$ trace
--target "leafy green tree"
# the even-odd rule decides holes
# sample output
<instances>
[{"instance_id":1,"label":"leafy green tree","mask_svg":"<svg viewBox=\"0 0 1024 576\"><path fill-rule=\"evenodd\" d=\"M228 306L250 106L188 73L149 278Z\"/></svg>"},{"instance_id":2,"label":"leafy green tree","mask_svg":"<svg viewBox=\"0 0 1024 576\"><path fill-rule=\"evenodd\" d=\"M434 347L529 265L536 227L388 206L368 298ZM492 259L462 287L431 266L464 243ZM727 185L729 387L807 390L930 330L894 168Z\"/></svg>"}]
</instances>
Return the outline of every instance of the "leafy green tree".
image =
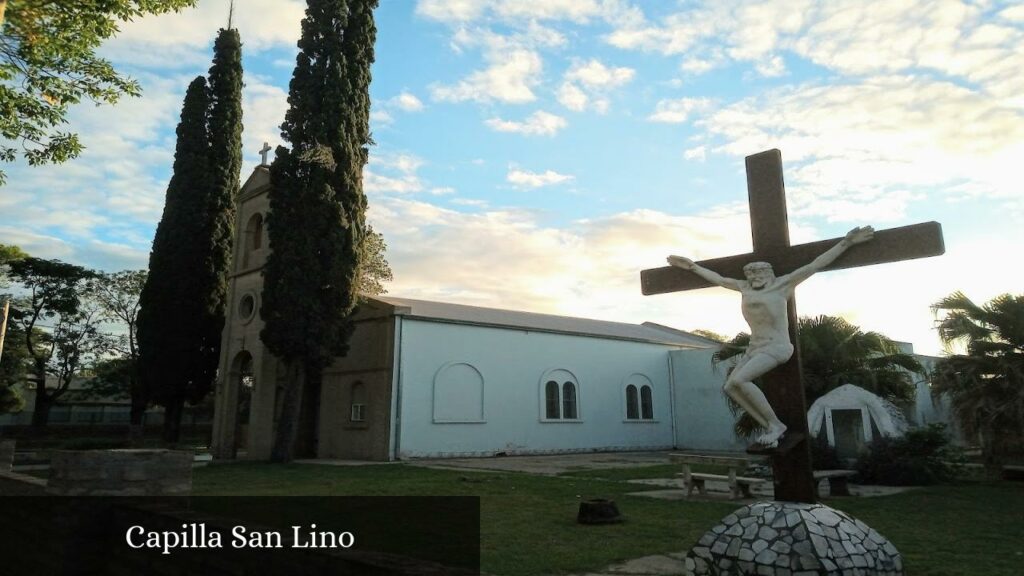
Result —
<instances>
[{"instance_id":1,"label":"leafy green tree","mask_svg":"<svg viewBox=\"0 0 1024 576\"><path fill-rule=\"evenodd\" d=\"M18 325L14 322L8 322L9 309L10 295L0 295L0 414L20 411L24 405L24 401L17 386L23 382L26 372L27 353L24 349L24 339L18 332ZM9 287L9 263L22 259L29 256L17 246L0 244L0 288Z\"/></svg>"},{"instance_id":2,"label":"leafy green tree","mask_svg":"<svg viewBox=\"0 0 1024 576\"><path fill-rule=\"evenodd\" d=\"M727 342L729 339L723 335L713 331L705 329L696 329L690 331L691 333L701 337L705 338L719 342Z\"/></svg>"},{"instance_id":3,"label":"leafy green tree","mask_svg":"<svg viewBox=\"0 0 1024 576\"><path fill-rule=\"evenodd\" d=\"M108 61L95 55L95 51L104 41L117 33L119 24L147 14L159 14L196 5L196 0L82 0L74 2L56 2L52 0L19 0L0 4L0 134L5 142L0 145L0 161L11 162L21 155L32 165L64 161L77 157L83 148L76 134L62 131L69 107L85 99L101 103L115 103L122 95L137 96L141 91L137 82L118 73ZM0 170L0 185L5 178Z\"/></svg>"},{"instance_id":4,"label":"leafy green tree","mask_svg":"<svg viewBox=\"0 0 1024 576\"><path fill-rule=\"evenodd\" d=\"M207 338L208 299L197 290L204 282L210 257L210 227L207 222L209 179L209 149L206 123L209 101L205 77L194 78L187 90L177 131L177 142L172 176L168 186L162 217L157 227L150 256L148 276L141 293L138 322L139 370L146 397L165 408L164 439L173 443L179 438L181 415L186 401L197 402L211 389L218 355Z\"/></svg>"},{"instance_id":5,"label":"leafy green tree","mask_svg":"<svg viewBox=\"0 0 1024 576\"><path fill-rule=\"evenodd\" d=\"M382 234L375 231L371 225L367 226L360 253L360 261L357 274L356 285L356 290L359 294L370 295L386 294L387 290L382 283L393 280L393 274L385 255L387 246Z\"/></svg>"},{"instance_id":6,"label":"leafy green tree","mask_svg":"<svg viewBox=\"0 0 1024 576\"><path fill-rule=\"evenodd\" d=\"M910 378L911 373L923 374L924 369L913 355L902 352L894 341L877 332L864 332L858 327L838 317L824 315L816 317L800 317L798 325L798 334L806 399L808 406L833 389L845 384L853 384L895 403L914 400L915 389ZM713 361L717 363L742 354L749 343L749 334L740 333L713 355ZM759 429L757 423L744 412L736 421L736 433L742 437L749 437ZM736 414L741 410L730 399L730 406Z\"/></svg>"},{"instance_id":7,"label":"leafy green tree","mask_svg":"<svg viewBox=\"0 0 1024 576\"><path fill-rule=\"evenodd\" d=\"M97 330L102 319L98 307L93 305L87 297L96 274L88 269L58 261L27 257L12 263L10 274L12 280L20 285L26 294L13 300L11 319L17 322L24 341L24 350L29 356L27 381L35 390L35 404L32 422L33 427L44 427L47 423L51 406L66 393L73 379L84 366L109 348L109 340ZM47 376L53 377L55 386L46 388Z\"/></svg>"},{"instance_id":8,"label":"leafy green tree","mask_svg":"<svg viewBox=\"0 0 1024 576\"><path fill-rule=\"evenodd\" d=\"M138 320L141 294L146 281L147 274L146 270L134 270L101 275L100 281L96 282L93 292L93 296L101 306L104 319L122 324L126 329L124 336L117 339L116 350L118 357L107 359L103 365L103 369L93 368L99 374L112 374L112 367L116 366L118 373L116 378L107 378L105 382L119 382L124 384L124 393L131 399L130 424L135 427L140 427L147 405L147 400L144 389L140 383L138 373Z\"/></svg>"},{"instance_id":9,"label":"leafy green tree","mask_svg":"<svg viewBox=\"0 0 1024 576\"><path fill-rule=\"evenodd\" d=\"M5 288L9 285L8 274L8 266L11 262L22 259L28 256L21 248L15 245L8 245L0 244L0 288Z\"/></svg>"},{"instance_id":10,"label":"leafy green tree","mask_svg":"<svg viewBox=\"0 0 1024 576\"><path fill-rule=\"evenodd\" d=\"M0 357L0 414L18 412L23 409L25 403L19 387L26 382L29 371L31 357L25 347L25 339L19 322L9 322L4 341L2 357Z\"/></svg>"},{"instance_id":11,"label":"leafy green tree","mask_svg":"<svg viewBox=\"0 0 1024 576\"><path fill-rule=\"evenodd\" d=\"M1024 453L1024 296L1001 295L980 306L958 291L931 306L935 312L942 315L937 326L940 337L948 346L960 345L964 353L950 353L936 364L932 377L932 395L948 397L957 420L966 435L980 437L985 463L995 471L1009 455Z\"/></svg>"},{"instance_id":12,"label":"leafy green tree","mask_svg":"<svg viewBox=\"0 0 1024 576\"><path fill-rule=\"evenodd\" d=\"M373 13L377 0L308 0L295 68L289 90L289 108L282 126L282 137L292 148L278 147L270 170L271 184L267 222L273 249L266 264L261 313L265 326L260 336L267 347L284 364L287 378L272 456L276 462L293 459L300 419L315 408L322 371L334 357L345 353L352 328L349 318L355 307L358 270L366 232L364 217L366 200L362 188L362 171L368 156L370 66L374 58L375 27Z\"/></svg>"}]
</instances>

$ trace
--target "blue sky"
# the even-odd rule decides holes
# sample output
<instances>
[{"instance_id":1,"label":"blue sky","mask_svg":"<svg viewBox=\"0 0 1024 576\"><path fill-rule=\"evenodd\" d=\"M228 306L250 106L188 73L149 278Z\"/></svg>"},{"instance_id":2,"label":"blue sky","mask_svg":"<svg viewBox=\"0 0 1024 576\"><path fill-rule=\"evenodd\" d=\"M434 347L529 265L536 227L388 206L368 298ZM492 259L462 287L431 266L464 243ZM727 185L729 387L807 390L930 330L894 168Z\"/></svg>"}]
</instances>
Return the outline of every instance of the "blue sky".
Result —
<instances>
[{"instance_id":1,"label":"blue sky","mask_svg":"<svg viewBox=\"0 0 1024 576\"><path fill-rule=\"evenodd\" d=\"M811 2L805 1L631 2L627 0L381 0L372 87L374 149L365 175L371 222L388 240L393 295L631 322L653 321L682 328L707 328L731 335L744 328L735 295L716 289L651 297L639 295L639 269L661 266L669 253L706 258L745 252L751 248L742 157L774 147L782 150L793 240L799 242L835 237L860 224L884 228L932 220L943 223L948 254L938 258L819 275L797 290L800 314L835 314L931 353L940 352L929 304L957 289L980 302L1004 292L1021 293L1022 195L1018 168L1024 147L1024 7L1008 2ZM18 244L31 253L109 270L145 267L173 159L174 133L186 85L210 66L212 39L226 21L228 0L201 0L196 10L129 23L101 52L144 85L145 95L111 106L80 105L70 115L88 150L75 162L43 168L8 165L9 183L0 190L0 242ZM261 143L281 144L277 127L283 116L304 3L290 0L237 0L234 20L242 35L245 66L243 182L258 162Z\"/></svg>"}]
</instances>

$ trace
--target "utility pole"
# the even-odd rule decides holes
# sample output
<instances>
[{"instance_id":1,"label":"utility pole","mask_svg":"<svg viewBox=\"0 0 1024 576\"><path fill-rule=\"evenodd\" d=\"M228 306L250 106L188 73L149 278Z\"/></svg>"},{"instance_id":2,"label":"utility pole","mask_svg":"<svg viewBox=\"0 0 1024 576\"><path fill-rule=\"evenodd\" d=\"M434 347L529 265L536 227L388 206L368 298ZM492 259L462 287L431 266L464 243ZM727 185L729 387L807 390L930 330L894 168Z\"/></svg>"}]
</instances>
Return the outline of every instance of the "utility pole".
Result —
<instances>
[{"instance_id":1,"label":"utility pole","mask_svg":"<svg viewBox=\"0 0 1024 576\"><path fill-rule=\"evenodd\" d=\"M2 358L4 340L6 332L8 316L9 316L10 299L6 299L3 306L2 314L2 318L0 318L0 358Z\"/></svg>"}]
</instances>

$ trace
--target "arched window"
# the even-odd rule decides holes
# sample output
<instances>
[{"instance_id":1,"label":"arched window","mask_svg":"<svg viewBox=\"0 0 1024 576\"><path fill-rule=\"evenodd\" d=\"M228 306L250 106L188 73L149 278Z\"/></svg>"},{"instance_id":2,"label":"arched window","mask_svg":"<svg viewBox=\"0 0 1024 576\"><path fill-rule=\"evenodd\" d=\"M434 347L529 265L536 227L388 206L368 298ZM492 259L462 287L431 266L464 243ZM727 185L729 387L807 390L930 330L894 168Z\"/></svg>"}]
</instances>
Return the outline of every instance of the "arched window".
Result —
<instances>
[{"instance_id":1,"label":"arched window","mask_svg":"<svg viewBox=\"0 0 1024 576\"><path fill-rule=\"evenodd\" d=\"M367 399L366 386L362 382L356 381L351 385L350 394L350 421L355 422L365 422L366 418L366 409Z\"/></svg>"},{"instance_id":2,"label":"arched window","mask_svg":"<svg viewBox=\"0 0 1024 576\"><path fill-rule=\"evenodd\" d=\"M635 419L639 419L640 415L637 388L635 385L629 384L626 389L626 418L631 420Z\"/></svg>"},{"instance_id":3,"label":"arched window","mask_svg":"<svg viewBox=\"0 0 1024 576\"><path fill-rule=\"evenodd\" d=\"M262 248L263 240L263 229L264 223L262 214L257 213L250 217L245 229L245 236L243 246L243 266L250 266L252 253Z\"/></svg>"},{"instance_id":4,"label":"arched window","mask_svg":"<svg viewBox=\"0 0 1024 576\"><path fill-rule=\"evenodd\" d=\"M576 386L571 382L564 382L562 391L563 395L562 401L563 407L563 418L568 419L578 419L577 408Z\"/></svg>"},{"instance_id":5,"label":"arched window","mask_svg":"<svg viewBox=\"0 0 1024 576\"><path fill-rule=\"evenodd\" d=\"M652 390L650 386L645 385L640 388L640 396L641 418L647 420L653 420L653 407Z\"/></svg>"},{"instance_id":6,"label":"arched window","mask_svg":"<svg viewBox=\"0 0 1024 576\"><path fill-rule=\"evenodd\" d=\"M580 385L575 375L564 369L554 369L546 372L542 375L540 382L540 409L541 419L547 421L580 421L579 401L580 393Z\"/></svg>"},{"instance_id":7,"label":"arched window","mask_svg":"<svg viewBox=\"0 0 1024 576\"><path fill-rule=\"evenodd\" d=\"M559 388L558 385L555 381L548 381L545 386L545 402L546 408L545 413L545 417L549 419L559 419L561 415L560 410Z\"/></svg>"},{"instance_id":8,"label":"arched window","mask_svg":"<svg viewBox=\"0 0 1024 576\"><path fill-rule=\"evenodd\" d=\"M625 420L633 422L654 421L653 391L654 386L650 378L640 373L633 373L623 380L625 400Z\"/></svg>"},{"instance_id":9,"label":"arched window","mask_svg":"<svg viewBox=\"0 0 1024 576\"><path fill-rule=\"evenodd\" d=\"M262 248L263 224L263 217L261 213L256 213L251 217L247 226L247 234L249 237L249 250L257 250Z\"/></svg>"}]
</instances>

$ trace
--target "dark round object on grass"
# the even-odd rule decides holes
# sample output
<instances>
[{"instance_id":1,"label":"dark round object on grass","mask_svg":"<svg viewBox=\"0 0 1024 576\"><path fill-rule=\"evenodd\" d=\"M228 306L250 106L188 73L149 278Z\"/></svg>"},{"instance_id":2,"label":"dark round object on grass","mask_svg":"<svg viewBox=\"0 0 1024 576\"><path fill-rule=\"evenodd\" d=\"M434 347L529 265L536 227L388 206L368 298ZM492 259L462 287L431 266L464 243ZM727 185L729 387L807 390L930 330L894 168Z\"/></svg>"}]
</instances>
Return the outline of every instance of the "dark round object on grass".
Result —
<instances>
[{"instance_id":1,"label":"dark round object on grass","mask_svg":"<svg viewBox=\"0 0 1024 576\"><path fill-rule=\"evenodd\" d=\"M580 502L577 518L577 522L583 524L605 524L622 522L624 519L620 513L614 501L606 499L593 499Z\"/></svg>"}]
</instances>

